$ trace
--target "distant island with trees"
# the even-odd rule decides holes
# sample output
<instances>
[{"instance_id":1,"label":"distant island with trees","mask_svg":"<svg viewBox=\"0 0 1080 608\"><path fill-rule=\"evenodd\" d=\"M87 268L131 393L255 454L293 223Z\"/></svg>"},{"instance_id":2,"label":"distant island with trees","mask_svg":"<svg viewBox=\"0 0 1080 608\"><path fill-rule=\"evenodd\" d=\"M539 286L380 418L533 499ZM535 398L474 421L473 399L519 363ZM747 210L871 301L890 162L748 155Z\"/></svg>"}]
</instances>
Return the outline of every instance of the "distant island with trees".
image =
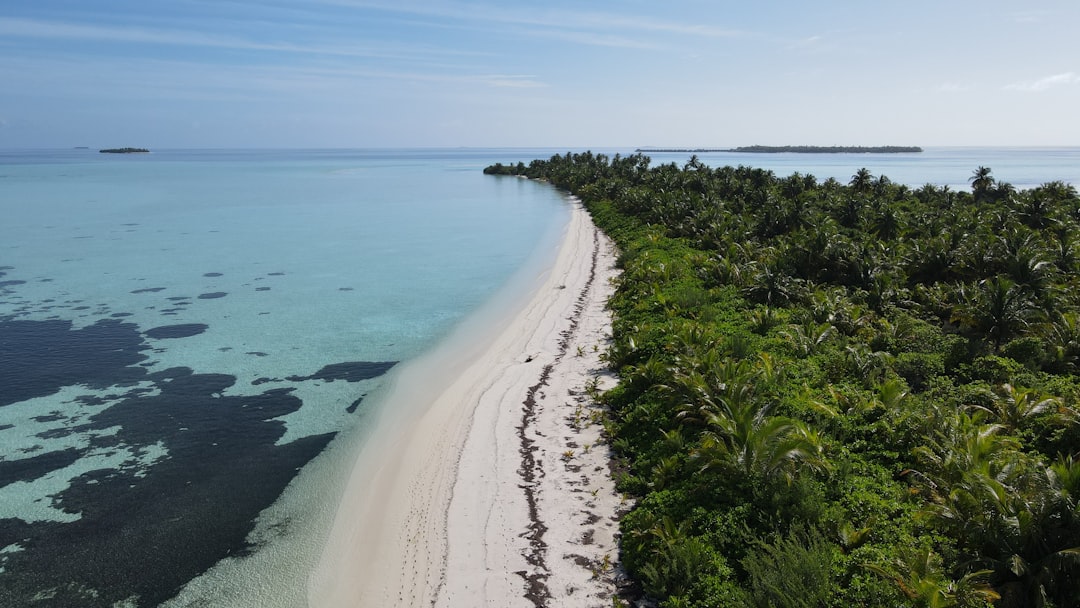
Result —
<instances>
[{"instance_id":1,"label":"distant island with trees","mask_svg":"<svg viewBox=\"0 0 1080 608\"><path fill-rule=\"evenodd\" d=\"M635 151L639 153L664 153L669 152L680 153L684 152L697 153L732 152L737 153L827 153L831 154L844 153L922 153L923 148L915 146L778 146L770 146L755 145L727 149L715 148L640 148Z\"/></svg>"},{"instance_id":2,"label":"distant island with trees","mask_svg":"<svg viewBox=\"0 0 1080 608\"><path fill-rule=\"evenodd\" d=\"M101 153L121 154L142 153L149 153L150 151L144 148L125 147L123 148L118 148L102 149L98 151Z\"/></svg>"}]
</instances>

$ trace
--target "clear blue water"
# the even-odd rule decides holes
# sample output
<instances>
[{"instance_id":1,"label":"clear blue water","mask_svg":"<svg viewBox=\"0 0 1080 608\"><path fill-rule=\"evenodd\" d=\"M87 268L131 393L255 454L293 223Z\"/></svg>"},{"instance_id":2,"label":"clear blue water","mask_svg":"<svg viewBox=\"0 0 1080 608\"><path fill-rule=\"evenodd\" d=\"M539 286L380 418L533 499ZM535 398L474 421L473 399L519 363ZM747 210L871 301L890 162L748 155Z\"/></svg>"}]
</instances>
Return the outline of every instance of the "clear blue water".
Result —
<instances>
[{"instance_id":1,"label":"clear blue water","mask_svg":"<svg viewBox=\"0 0 1080 608\"><path fill-rule=\"evenodd\" d=\"M337 434L362 428L370 406L361 399L377 388L386 370L427 350L534 258L553 247L570 210L562 195L544 184L481 175L483 166L549 157L563 150L166 150L144 155L108 155L86 150L0 151L0 605L20 605L37 595L43 606L156 605L223 557L244 553L254 520ZM989 165L997 178L1023 189L1057 179L1080 185L1080 149L1007 149L941 148L914 155L699 154L708 165L757 165L784 176L796 171L847 181L860 168L915 186L930 182L964 188L974 168ZM650 154L655 163L685 163L690 154ZM603 149L596 152L630 154L633 150Z\"/></svg>"},{"instance_id":2,"label":"clear blue water","mask_svg":"<svg viewBox=\"0 0 1080 608\"><path fill-rule=\"evenodd\" d=\"M108 155L87 151L0 153L0 438L0 605L20 605L40 591L55 595L50 605L106 605L135 596L152 606L220 558L241 550L254 519L335 434L363 424L366 409L360 398L374 390L391 364L417 356L488 299L539 250L553 247L570 210L562 195L544 184L483 176L481 168L505 157L481 152L383 151L163 151L145 155Z\"/></svg>"},{"instance_id":3,"label":"clear blue water","mask_svg":"<svg viewBox=\"0 0 1080 608\"><path fill-rule=\"evenodd\" d=\"M795 172L815 175L820 181L832 177L846 184L859 169L868 168L874 176L886 175L893 182L916 187L929 183L940 186L947 185L955 189L969 189L968 179L980 165L991 168L996 179L1023 189L1058 180L1080 186L1080 147L1039 148L1021 147L984 148L966 147L933 147L914 154L887 154L705 153L697 154L701 161L712 167L744 165L772 170L777 176L787 176ZM686 153L649 153L655 164L674 162L681 166L691 155Z\"/></svg>"}]
</instances>

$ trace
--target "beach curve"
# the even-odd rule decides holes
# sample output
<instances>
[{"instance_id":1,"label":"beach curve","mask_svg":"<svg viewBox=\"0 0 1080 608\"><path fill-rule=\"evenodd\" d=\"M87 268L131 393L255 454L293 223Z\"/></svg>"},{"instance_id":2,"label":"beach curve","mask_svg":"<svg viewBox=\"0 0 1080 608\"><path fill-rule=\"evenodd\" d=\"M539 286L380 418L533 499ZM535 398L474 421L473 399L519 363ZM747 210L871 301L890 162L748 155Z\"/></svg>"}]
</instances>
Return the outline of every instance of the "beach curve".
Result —
<instances>
[{"instance_id":1,"label":"beach curve","mask_svg":"<svg viewBox=\"0 0 1080 608\"><path fill-rule=\"evenodd\" d=\"M605 308L616 272L613 245L595 226L579 202L573 199L571 212L554 264L533 283L527 300L504 319L472 318L432 353L405 366L390 379L377 432L367 440L346 485L323 555L309 579L308 605L317 608L369 606L610 606L617 555L617 515L624 507L607 470L608 455L587 389L613 382L600 357L610 336L610 317Z\"/></svg>"}]
</instances>

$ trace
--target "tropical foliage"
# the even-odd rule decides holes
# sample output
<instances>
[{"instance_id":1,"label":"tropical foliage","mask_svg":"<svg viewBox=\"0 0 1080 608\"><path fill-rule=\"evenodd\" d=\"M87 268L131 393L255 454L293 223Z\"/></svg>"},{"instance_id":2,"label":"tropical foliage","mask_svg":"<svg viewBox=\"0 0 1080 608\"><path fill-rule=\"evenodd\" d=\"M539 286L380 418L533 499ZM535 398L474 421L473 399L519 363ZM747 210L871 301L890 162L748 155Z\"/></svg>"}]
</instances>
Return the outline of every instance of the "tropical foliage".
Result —
<instances>
[{"instance_id":1,"label":"tropical foliage","mask_svg":"<svg viewBox=\"0 0 1080 608\"><path fill-rule=\"evenodd\" d=\"M622 562L646 594L664 606L1080 606L1080 255L1080 198L1073 187L1058 181L1020 192L980 166L970 178L971 192L929 185L913 189L860 169L847 184L796 173L786 177L750 167L709 168L699 161L655 166L642 154L611 158L584 152L513 166L494 165L485 172L542 178L577 195L620 248L621 277L613 300L614 340L607 356L622 382L604 396L610 408L608 431L621 463L620 488L638 501L622 521Z\"/></svg>"}]
</instances>

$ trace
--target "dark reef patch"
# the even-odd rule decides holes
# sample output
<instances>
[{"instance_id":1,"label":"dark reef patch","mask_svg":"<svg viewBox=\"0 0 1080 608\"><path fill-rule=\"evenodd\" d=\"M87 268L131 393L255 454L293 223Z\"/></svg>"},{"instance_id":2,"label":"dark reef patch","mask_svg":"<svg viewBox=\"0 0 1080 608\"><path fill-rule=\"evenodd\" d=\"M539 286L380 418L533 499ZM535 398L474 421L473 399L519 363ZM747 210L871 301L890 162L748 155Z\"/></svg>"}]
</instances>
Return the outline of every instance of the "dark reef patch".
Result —
<instances>
[{"instance_id":1,"label":"dark reef patch","mask_svg":"<svg viewBox=\"0 0 1080 608\"><path fill-rule=\"evenodd\" d=\"M268 276L283 276L286 274L283 272L271 272L266 275Z\"/></svg>"},{"instance_id":2,"label":"dark reef patch","mask_svg":"<svg viewBox=\"0 0 1080 608\"><path fill-rule=\"evenodd\" d=\"M355 400L346 408L346 412L351 414L354 413L361 404L365 396L361 396Z\"/></svg>"},{"instance_id":3,"label":"dark reef patch","mask_svg":"<svg viewBox=\"0 0 1080 608\"><path fill-rule=\"evenodd\" d=\"M268 287L258 287L254 290L257 291L261 292L264 291L268 291L272 288Z\"/></svg>"},{"instance_id":4,"label":"dark reef patch","mask_svg":"<svg viewBox=\"0 0 1080 608\"><path fill-rule=\"evenodd\" d=\"M45 453L33 457L12 461L0 460L0 487L23 479L35 479L47 474L52 471L63 468L72 464L80 457L77 449L73 448Z\"/></svg>"},{"instance_id":5,"label":"dark reef patch","mask_svg":"<svg viewBox=\"0 0 1080 608\"><path fill-rule=\"evenodd\" d=\"M155 287L153 288L143 288L129 292L133 294L152 293L162 292L167 288L161 287Z\"/></svg>"},{"instance_id":6,"label":"dark reef patch","mask_svg":"<svg viewBox=\"0 0 1080 608\"><path fill-rule=\"evenodd\" d=\"M290 381L303 381L319 379L327 381L342 380L349 382L356 382L377 377L385 373L397 363L395 362L364 362L346 362L327 365L311 376L291 376L286 379Z\"/></svg>"},{"instance_id":7,"label":"dark reef patch","mask_svg":"<svg viewBox=\"0 0 1080 608\"><path fill-rule=\"evenodd\" d=\"M81 384L93 389L103 389L114 385L136 383L144 378L145 370L135 365L147 358L142 352L147 349L136 325L106 318L82 329L72 329L72 321L50 320L40 321L10 320L0 322L0 400L0 406L57 393L64 386Z\"/></svg>"},{"instance_id":8,"label":"dark reef patch","mask_svg":"<svg viewBox=\"0 0 1080 608\"><path fill-rule=\"evenodd\" d=\"M146 330L145 335L151 338L160 339L167 339L184 338L202 334L209 328L207 324L190 323L188 324L182 324L162 326L157 327Z\"/></svg>"},{"instance_id":9,"label":"dark reef patch","mask_svg":"<svg viewBox=\"0 0 1080 608\"><path fill-rule=\"evenodd\" d=\"M120 426L120 432L93 439L93 447L164 445L168 455L156 462L144 478L139 470L95 470L81 476L53 500L56 507L83 516L74 523L41 522L29 525L19 520L0 520L0 544L20 543L26 550L6 555L5 572L0 574L0 605L28 605L41 590L52 589L56 592L32 605L49 607L110 606L128 597L139 596L139 606L156 606L173 596L182 585L228 555L242 555L251 549L244 543L258 513L275 500L299 468L323 449L333 434L303 438L283 446L273 445L284 433L284 423L273 418L295 411L302 403L286 389L271 390L256 396L220 397L236 378L222 374L195 374L187 368L175 368L147 376L161 389L159 395L129 398L92 417L90 427L99 430ZM69 451L33 459L19 466L51 471L74 457Z\"/></svg>"},{"instance_id":10,"label":"dark reef patch","mask_svg":"<svg viewBox=\"0 0 1080 608\"><path fill-rule=\"evenodd\" d=\"M206 277L219 277L223 276L223 273L217 272L207 272L209 273L205 273L201 276Z\"/></svg>"},{"instance_id":11,"label":"dark reef patch","mask_svg":"<svg viewBox=\"0 0 1080 608\"><path fill-rule=\"evenodd\" d=\"M224 297L227 295L227 292L211 292L207 293L199 294L198 299L216 299Z\"/></svg>"},{"instance_id":12,"label":"dark reef patch","mask_svg":"<svg viewBox=\"0 0 1080 608\"><path fill-rule=\"evenodd\" d=\"M44 443L24 450L19 460L0 459L0 486L37 479L93 454L116 453L127 459L119 468L98 468L75 478L69 487L51 496L51 506L81 517L72 523L0 519L0 547L17 544L22 550L0 554L0 606L109 607L135 596L138 606L157 606L175 595L183 585L226 557L243 555L253 549L246 541L260 512L273 503L302 467L324 449L335 433L307 437L276 446L286 429L279 417L297 411L303 404L290 387L266 389L259 395L225 396L237 377L220 373L196 373L185 366L152 372L155 340L186 338L206 332L207 324L187 323L145 328L120 318L102 319L77 330L70 319L24 321L0 317L0 407L56 393L65 387L82 386L87 390L69 401L34 412L34 420L49 426L30 431ZM344 362L326 366L313 375L288 380L359 381L384 374L394 362ZM43 441L77 437L75 442L53 448ZM251 384L285 380L261 378ZM361 400L357 399L348 409L354 412ZM256 358L266 353L249 351Z\"/></svg>"}]
</instances>

